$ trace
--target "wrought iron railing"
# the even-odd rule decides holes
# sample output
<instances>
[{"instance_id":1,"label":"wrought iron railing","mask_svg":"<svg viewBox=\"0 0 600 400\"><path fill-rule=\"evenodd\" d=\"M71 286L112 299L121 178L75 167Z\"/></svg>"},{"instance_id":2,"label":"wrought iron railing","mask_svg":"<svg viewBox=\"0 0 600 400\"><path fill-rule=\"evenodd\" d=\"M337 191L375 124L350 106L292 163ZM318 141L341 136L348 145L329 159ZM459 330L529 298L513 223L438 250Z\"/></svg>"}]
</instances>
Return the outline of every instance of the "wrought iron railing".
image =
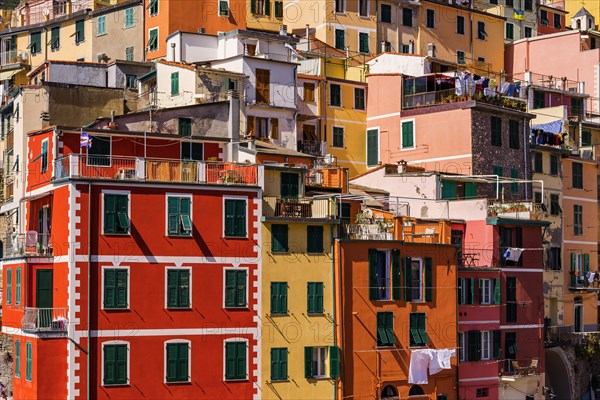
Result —
<instances>
[{"instance_id":1,"label":"wrought iron railing","mask_svg":"<svg viewBox=\"0 0 600 400\"><path fill-rule=\"evenodd\" d=\"M25 308L22 324L23 331L28 332L66 332L68 323L67 316L67 308Z\"/></svg>"},{"instance_id":2,"label":"wrought iron railing","mask_svg":"<svg viewBox=\"0 0 600 400\"><path fill-rule=\"evenodd\" d=\"M3 245L3 257L7 258L14 257L39 257L52 256L53 252L53 245L51 235L34 231L23 234L13 233L6 235Z\"/></svg>"},{"instance_id":3,"label":"wrought iron railing","mask_svg":"<svg viewBox=\"0 0 600 400\"><path fill-rule=\"evenodd\" d=\"M337 219L337 207L334 199L314 199L310 198L284 199L273 196L263 196L263 213L265 217L288 219Z\"/></svg>"}]
</instances>

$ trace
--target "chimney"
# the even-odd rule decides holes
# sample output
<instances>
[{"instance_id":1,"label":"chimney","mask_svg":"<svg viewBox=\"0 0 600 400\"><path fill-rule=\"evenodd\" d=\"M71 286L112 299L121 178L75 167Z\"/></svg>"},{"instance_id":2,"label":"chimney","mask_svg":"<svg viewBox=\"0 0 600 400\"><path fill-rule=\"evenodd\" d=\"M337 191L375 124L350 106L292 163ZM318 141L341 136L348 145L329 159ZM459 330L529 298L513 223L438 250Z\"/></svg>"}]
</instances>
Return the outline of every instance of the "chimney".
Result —
<instances>
[{"instance_id":1,"label":"chimney","mask_svg":"<svg viewBox=\"0 0 600 400\"><path fill-rule=\"evenodd\" d=\"M282 25L284 24L280 25L280 30L279 35L283 36L287 36L287 25Z\"/></svg>"}]
</instances>

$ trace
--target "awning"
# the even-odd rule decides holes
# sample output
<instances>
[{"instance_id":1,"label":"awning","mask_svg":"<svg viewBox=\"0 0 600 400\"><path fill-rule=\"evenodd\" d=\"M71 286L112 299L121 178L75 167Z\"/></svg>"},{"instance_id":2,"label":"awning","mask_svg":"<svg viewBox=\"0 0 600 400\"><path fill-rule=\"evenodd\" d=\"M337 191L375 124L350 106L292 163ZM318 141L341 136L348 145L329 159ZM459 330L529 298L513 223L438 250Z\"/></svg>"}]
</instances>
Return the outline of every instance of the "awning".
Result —
<instances>
[{"instance_id":1,"label":"awning","mask_svg":"<svg viewBox=\"0 0 600 400\"><path fill-rule=\"evenodd\" d=\"M16 74L22 71L24 69L18 69L14 70L4 71L0 72L0 81L2 81L10 79Z\"/></svg>"},{"instance_id":2,"label":"awning","mask_svg":"<svg viewBox=\"0 0 600 400\"><path fill-rule=\"evenodd\" d=\"M559 119L548 123L535 125L531 125L531 130L539 129L549 133L558 134L562 133L563 127L563 121Z\"/></svg>"}]
</instances>

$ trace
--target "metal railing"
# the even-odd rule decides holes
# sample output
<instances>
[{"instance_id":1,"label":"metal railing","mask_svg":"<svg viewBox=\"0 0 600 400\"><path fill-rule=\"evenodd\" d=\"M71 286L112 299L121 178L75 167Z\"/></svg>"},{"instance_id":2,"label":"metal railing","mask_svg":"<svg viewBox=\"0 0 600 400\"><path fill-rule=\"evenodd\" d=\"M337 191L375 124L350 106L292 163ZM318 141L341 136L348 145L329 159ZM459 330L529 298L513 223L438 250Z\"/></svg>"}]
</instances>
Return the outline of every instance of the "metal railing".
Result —
<instances>
[{"instance_id":1,"label":"metal railing","mask_svg":"<svg viewBox=\"0 0 600 400\"><path fill-rule=\"evenodd\" d=\"M7 258L14 257L39 257L52 256L53 252L51 235L47 234L39 233L35 231L31 231L25 234L20 234L14 233L6 235L3 245L4 245L3 250L4 252L3 257Z\"/></svg>"},{"instance_id":2,"label":"metal railing","mask_svg":"<svg viewBox=\"0 0 600 400\"><path fill-rule=\"evenodd\" d=\"M512 109L520 111L526 111L526 102L522 99L502 95L486 96L484 91L480 89L476 89L471 95L456 95L456 89L452 88L453 89L437 90L415 93L414 94L406 93L402 95L402 105L403 109L409 109L433 106L441 104L475 100L479 102Z\"/></svg>"},{"instance_id":3,"label":"metal railing","mask_svg":"<svg viewBox=\"0 0 600 400\"><path fill-rule=\"evenodd\" d=\"M526 84L530 84L534 86L550 89L566 91L578 93L583 93L582 86L579 81L570 80L565 77L559 77L550 75L546 75L529 72L527 73L517 73L512 76L512 82L521 81Z\"/></svg>"},{"instance_id":4,"label":"metal railing","mask_svg":"<svg viewBox=\"0 0 600 400\"><path fill-rule=\"evenodd\" d=\"M379 223L360 223L347 225L346 230L346 234L344 238L354 240L394 240L393 223L383 220Z\"/></svg>"},{"instance_id":5,"label":"metal railing","mask_svg":"<svg viewBox=\"0 0 600 400\"><path fill-rule=\"evenodd\" d=\"M298 151L303 153L320 157L324 155L323 152L323 142L319 141L298 140Z\"/></svg>"},{"instance_id":6,"label":"metal railing","mask_svg":"<svg viewBox=\"0 0 600 400\"><path fill-rule=\"evenodd\" d=\"M22 330L26 332L66 332L68 321L66 317L67 315L67 308L25 308L25 310L22 322Z\"/></svg>"},{"instance_id":7,"label":"metal railing","mask_svg":"<svg viewBox=\"0 0 600 400\"><path fill-rule=\"evenodd\" d=\"M539 358L525 358L521 359L505 359L503 363L501 363L501 368L500 375L505 376L519 377L520 376L528 376L540 374L541 368L540 362Z\"/></svg>"},{"instance_id":8,"label":"metal railing","mask_svg":"<svg viewBox=\"0 0 600 400\"><path fill-rule=\"evenodd\" d=\"M498 217L523 220L536 220L541 218L542 212L541 204L532 202L498 202L490 201L488 205L488 216L493 217Z\"/></svg>"},{"instance_id":9,"label":"metal railing","mask_svg":"<svg viewBox=\"0 0 600 400\"><path fill-rule=\"evenodd\" d=\"M55 180L74 178L158 182L170 182L208 184L241 185L257 185L259 177L259 166L254 164L202 161L193 161L166 159L154 159L139 157L100 156L89 156L73 154L55 161Z\"/></svg>"},{"instance_id":10,"label":"metal railing","mask_svg":"<svg viewBox=\"0 0 600 400\"><path fill-rule=\"evenodd\" d=\"M290 55L288 54L266 53L258 53L251 57L258 58L260 58L270 60L284 62L292 62L294 61Z\"/></svg>"},{"instance_id":11,"label":"metal railing","mask_svg":"<svg viewBox=\"0 0 600 400\"><path fill-rule=\"evenodd\" d=\"M334 199L314 199L310 198L284 199L273 196L263 196L263 213L265 217L288 219L337 219L337 205Z\"/></svg>"}]
</instances>

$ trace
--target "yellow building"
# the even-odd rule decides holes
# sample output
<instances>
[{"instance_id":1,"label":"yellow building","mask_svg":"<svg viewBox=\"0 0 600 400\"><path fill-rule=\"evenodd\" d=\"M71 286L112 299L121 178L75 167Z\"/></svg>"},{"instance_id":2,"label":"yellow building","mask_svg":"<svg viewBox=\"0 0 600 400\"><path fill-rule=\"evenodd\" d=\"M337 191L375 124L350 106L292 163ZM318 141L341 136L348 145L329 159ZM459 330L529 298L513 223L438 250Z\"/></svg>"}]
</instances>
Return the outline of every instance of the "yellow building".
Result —
<instances>
[{"instance_id":1,"label":"yellow building","mask_svg":"<svg viewBox=\"0 0 600 400\"><path fill-rule=\"evenodd\" d=\"M366 146L366 98L367 93L365 56L359 55L351 56L311 36L309 43L305 37L298 45L305 59L300 61L298 69L298 102L299 112L297 125L299 151L319 156L330 155L334 163L348 170L351 177L366 171L367 167Z\"/></svg>"},{"instance_id":2,"label":"yellow building","mask_svg":"<svg viewBox=\"0 0 600 400\"><path fill-rule=\"evenodd\" d=\"M265 399L322 399L335 397L336 380L339 376L339 349L334 346L333 337L334 332L333 265L332 241L339 222L335 197L314 199L306 196L305 180L311 184L315 184L311 177L321 172L278 164L265 166L265 182L262 211L262 308L262 381L261 396ZM332 189L339 192L340 187Z\"/></svg>"}]
</instances>

